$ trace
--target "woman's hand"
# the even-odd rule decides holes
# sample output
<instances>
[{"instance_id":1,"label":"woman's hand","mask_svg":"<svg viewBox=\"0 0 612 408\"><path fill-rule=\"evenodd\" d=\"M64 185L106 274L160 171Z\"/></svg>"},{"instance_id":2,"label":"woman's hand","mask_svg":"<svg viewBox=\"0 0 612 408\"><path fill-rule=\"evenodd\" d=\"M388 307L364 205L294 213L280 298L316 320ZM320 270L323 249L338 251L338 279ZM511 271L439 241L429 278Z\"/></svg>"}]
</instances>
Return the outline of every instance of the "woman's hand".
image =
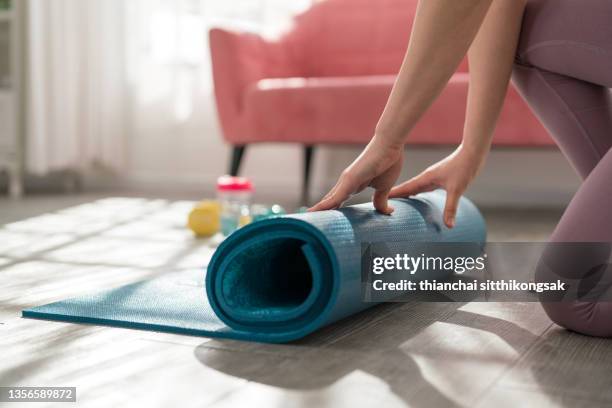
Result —
<instances>
[{"instance_id":1,"label":"woman's hand","mask_svg":"<svg viewBox=\"0 0 612 408\"><path fill-rule=\"evenodd\" d=\"M449 156L437 163L431 166L420 174L408 181L392 189L389 195L390 198L406 197L442 188L446 190L447 195L444 213L444 222L448 228L453 228L455 224L455 219L458 203L460 198L474 178L475 178L485 161L486 154L486 150L470 150L462 145Z\"/></svg>"},{"instance_id":2,"label":"woman's hand","mask_svg":"<svg viewBox=\"0 0 612 408\"><path fill-rule=\"evenodd\" d=\"M373 204L376 210L384 214L390 215L394 209L388 205L388 196L401 171L403 160L403 145L392 145L386 142L383 137L375 136L361 154L348 168L344 170L336 185L332 189L319 203L312 207L309 211L329 210L339 208L351 195L356 194L368 187L374 188Z\"/></svg>"}]
</instances>

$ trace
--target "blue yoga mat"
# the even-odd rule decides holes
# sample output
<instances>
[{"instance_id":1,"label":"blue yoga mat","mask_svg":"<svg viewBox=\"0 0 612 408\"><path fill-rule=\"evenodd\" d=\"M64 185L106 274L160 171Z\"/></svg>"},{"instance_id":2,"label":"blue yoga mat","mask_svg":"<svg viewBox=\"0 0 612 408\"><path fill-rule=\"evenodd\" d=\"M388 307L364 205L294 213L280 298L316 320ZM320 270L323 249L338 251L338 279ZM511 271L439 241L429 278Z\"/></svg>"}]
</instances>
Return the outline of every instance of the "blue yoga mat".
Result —
<instances>
[{"instance_id":1,"label":"blue yoga mat","mask_svg":"<svg viewBox=\"0 0 612 408\"><path fill-rule=\"evenodd\" d=\"M51 320L97 324L211 337L220 337L265 342L287 342L301 338L322 327L375 305L361 300L361 244L368 242L486 242L486 227L481 214L469 200L462 198L459 205L455 228L448 230L441 221L446 194L442 191L434 191L409 199L393 200L394 215L387 216L376 213L370 203L347 207L339 210L294 215L257 222L236 231L218 247L205 273L177 273L99 293L53 303L23 311L23 317Z\"/></svg>"}]
</instances>

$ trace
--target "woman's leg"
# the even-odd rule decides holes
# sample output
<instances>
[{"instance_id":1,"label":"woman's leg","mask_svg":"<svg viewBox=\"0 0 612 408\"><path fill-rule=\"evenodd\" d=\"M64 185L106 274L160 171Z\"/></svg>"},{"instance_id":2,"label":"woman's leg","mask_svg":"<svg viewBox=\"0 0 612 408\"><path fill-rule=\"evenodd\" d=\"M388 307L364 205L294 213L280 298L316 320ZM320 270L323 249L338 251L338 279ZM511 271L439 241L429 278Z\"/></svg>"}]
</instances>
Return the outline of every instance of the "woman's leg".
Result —
<instances>
[{"instance_id":1,"label":"woman's leg","mask_svg":"<svg viewBox=\"0 0 612 408\"><path fill-rule=\"evenodd\" d=\"M585 181L570 204L551 238L551 242L601 242L612 243L612 116L612 97L609 89L612 83L612 2L605 0L531 0L526 8L521 39L513 79L518 89L557 142L563 152ZM573 302L543 303L544 308L553 321L567 328L590 335L612 336L612 302L577 301ZM585 267L583 271L571 271L572 275L583 273L585 277L592 269ZM612 273L609 269L602 273ZM568 271L558 271L562 275Z\"/></svg>"},{"instance_id":2,"label":"woman's leg","mask_svg":"<svg viewBox=\"0 0 612 408\"><path fill-rule=\"evenodd\" d=\"M581 301L564 300L559 302L542 302L543 307L551 319L559 325L578 332L595 336L612 337L612 298L611 287L612 269L609 264L610 245L603 245L599 243L612 243L612 150L610 150L595 167L586 179L572 200L551 238L550 249L557 253L556 259L544 259L548 265L557 265L552 271L548 268L537 268L536 281L555 281L560 278L571 286L577 286L581 294Z\"/></svg>"},{"instance_id":3,"label":"woman's leg","mask_svg":"<svg viewBox=\"0 0 612 408\"><path fill-rule=\"evenodd\" d=\"M555 140L560 149L584 180L612 146L612 104L609 90L605 87L574 78L543 70L533 66L528 66L517 63L514 68L513 81L516 87Z\"/></svg>"},{"instance_id":4,"label":"woman's leg","mask_svg":"<svg viewBox=\"0 0 612 408\"><path fill-rule=\"evenodd\" d=\"M582 177L586 177L612 145L612 103L609 89L612 85L612 3L608 0L530 0L526 7L513 78L516 86L557 142L562 150Z\"/></svg>"}]
</instances>

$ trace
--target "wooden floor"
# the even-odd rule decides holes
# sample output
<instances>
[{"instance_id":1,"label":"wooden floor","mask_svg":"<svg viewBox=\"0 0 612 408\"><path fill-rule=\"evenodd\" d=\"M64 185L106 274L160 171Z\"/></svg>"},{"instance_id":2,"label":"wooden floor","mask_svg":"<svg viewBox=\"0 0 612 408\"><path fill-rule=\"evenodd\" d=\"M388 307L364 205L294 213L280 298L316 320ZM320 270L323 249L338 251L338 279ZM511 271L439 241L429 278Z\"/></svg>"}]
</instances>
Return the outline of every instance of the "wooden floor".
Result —
<instances>
[{"instance_id":1,"label":"wooden floor","mask_svg":"<svg viewBox=\"0 0 612 408\"><path fill-rule=\"evenodd\" d=\"M84 197L73 197L78 206L58 211L71 201L65 198L52 203L41 197L20 205L0 200L0 212L9 223L0 230L0 386L77 386L78 406L223 407L405 407L612 407L612 341L572 334L552 325L537 303L416 303L382 305L328 328L292 345L265 345L120 329L20 319L21 309L178 270L202 267L214 249L209 242L194 240L183 227L191 203L144 199L106 199L84 204ZM496 211L486 211L491 240L545 240L560 214L554 211ZM15 219L45 213L19 222Z\"/></svg>"}]
</instances>

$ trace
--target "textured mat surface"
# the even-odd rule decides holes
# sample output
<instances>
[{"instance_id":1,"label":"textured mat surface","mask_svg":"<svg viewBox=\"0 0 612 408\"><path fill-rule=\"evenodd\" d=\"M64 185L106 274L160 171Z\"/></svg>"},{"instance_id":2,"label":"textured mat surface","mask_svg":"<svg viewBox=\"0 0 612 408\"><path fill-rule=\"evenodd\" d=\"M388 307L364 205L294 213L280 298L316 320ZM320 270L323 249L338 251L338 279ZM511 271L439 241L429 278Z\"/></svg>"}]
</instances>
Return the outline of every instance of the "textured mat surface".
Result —
<instances>
[{"instance_id":1,"label":"textured mat surface","mask_svg":"<svg viewBox=\"0 0 612 408\"><path fill-rule=\"evenodd\" d=\"M406 200L394 200L395 213L391 216L378 215L369 203L332 211L294 215L255 223L241 229L225 240L217 250L206 271L199 273L177 273L103 292L58 302L22 311L24 317L83 323L90 323L213 337L222 337L267 342L285 342L301 338L322 327L374 305L361 301L361 242L485 242L486 230L483 218L474 205L466 199L460 200L455 229L449 230L442 225L445 192L437 191Z\"/></svg>"}]
</instances>

